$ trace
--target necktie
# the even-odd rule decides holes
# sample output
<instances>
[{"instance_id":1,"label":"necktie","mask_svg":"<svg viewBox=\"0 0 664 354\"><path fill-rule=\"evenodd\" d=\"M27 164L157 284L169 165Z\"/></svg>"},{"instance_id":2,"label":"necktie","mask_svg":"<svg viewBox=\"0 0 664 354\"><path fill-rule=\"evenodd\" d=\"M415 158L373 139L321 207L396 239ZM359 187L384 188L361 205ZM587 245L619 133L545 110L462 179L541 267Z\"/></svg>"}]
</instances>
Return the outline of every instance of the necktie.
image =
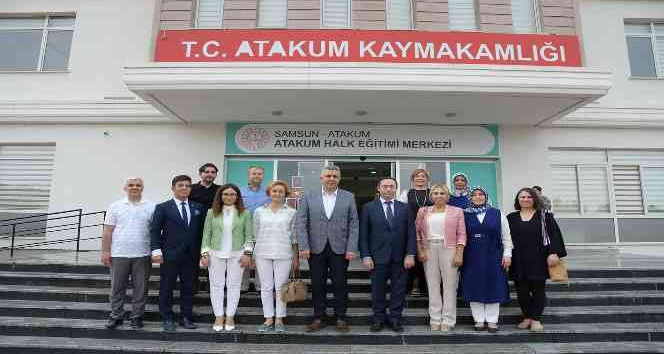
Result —
<instances>
[{"instance_id":1,"label":"necktie","mask_svg":"<svg viewBox=\"0 0 664 354\"><path fill-rule=\"evenodd\" d=\"M392 208L392 201L386 201L385 203L387 207L386 211L387 219L389 226L392 227L394 220L394 214Z\"/></svg>"},{"instance_id":2,"label":"necktie","mask_svg":"<svg viewBox=\"0 0 664 354\"><path fill-rule=\"evenodd\" d=\"M188 215L186 207L186 203L185 202L181 202L181 206L182 216L184 220L185 224L185 225L189 226Z\"/></svg>"}]
</instances>

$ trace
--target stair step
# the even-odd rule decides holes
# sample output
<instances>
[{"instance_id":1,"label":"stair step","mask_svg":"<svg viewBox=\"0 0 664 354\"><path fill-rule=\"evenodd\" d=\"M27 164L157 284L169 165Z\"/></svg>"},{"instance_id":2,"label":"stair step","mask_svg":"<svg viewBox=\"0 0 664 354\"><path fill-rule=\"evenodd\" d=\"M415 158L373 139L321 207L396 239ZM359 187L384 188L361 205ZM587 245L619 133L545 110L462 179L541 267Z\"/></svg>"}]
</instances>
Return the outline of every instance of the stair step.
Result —
<instances>
[{"instance_id":1,"label":"stair step","mask_svg":"<svg viewBox=\"0 0 664 354\"><path fill-rule=\"evenodd\" d=\"M664 305L664 292L655 290L613 291L583 292L550 292L547 296L547 306L603 306L616 305L620 306L635 305ZM76 288L60 286L10 285L0 285L0 299L15 300L41 300L104 303L109 302L109 288ZM371 295L367 293L350 293L348 307L371 307ZM251 306L261 306L260 294L250 293L241 295L240 306L246 307ZM424 297L407 297L407 306L414 308L428 307L428 299ZM208 292L201 292L194 297L194 304L201 305L211 304ZM289 304L289 307L301 307L312 308L310 295L306 301ZM149 303L158 304L158 290L149 290ZM512 293L510 302L502 305L508 307L517 307L516 295ZM468 307L466 302L459 298L457 307ZM330 305L334 303L332 294L327 294ZM178 298L179 291L175 291L175 297ZM126 301L130 302L130 297L126 296Z\"/></svg>"},{"instance_id":2,"label":"stair step","mask_svg":"<svg viewBox=\"0 0 664 354\"><path fill-rule=\"evenodd\" d=\"M515 344L548 343L611 342L664 342L664 329L661 323L646 323L630 324L618 323L572 324L545 324L545 331L538 333L520 330L510 325L503 325L498 333L476 332L469 325L459 326L450 332L432 332L425 326L406 326L404 332L398 335L386 329L379 333L373 333L368 330L368 326L353 326L348 334L340 334L331 328L326 328L316 333L306 333L304 326L289 325L286 333L282 334L257 332L255 325L238 325L235 331L216 333L211 329L209 324L201 324L197 330L186 330L179 328L172 334L163 334L160 322L145 322L145 328L137 331L120 328L111 331L104 328L105 320L75 319L27 318L19 317L0 317L0 331L5 336L25 336L52 337L73 337L78 339L69 342L75 345L80 338L111 339L124 346L130 340L184 342L212 342L266 344L308 344L341 346L346 345L409 345L408 349L410 353L410 345L456 344L507 343ZM600 348L606 350L614 345L604 343ZM189 343L196 350L200 349L195 344ZM553 348L550 344L542 347Z\"/></svg>"},{"instance_id":3,"label":"stair step","mask_svg":"<svg viewBox=\"0 0 664 354\"><path fill-rule=\"evenodd\" d=\"M617 306L547 307L542 320L546 323L577 323L610 322L623 323L646 322L664 322L664 306L659 305L649 306ZM92 303L49 301L5 300L0 304L0 316L40 317L78 319L104 319L108 317L109 307L104 303ZM237 309L236 319L238 323L259 324L263 321L262 307L241 307ZM424 308L409 308L404 310L403 321L405 325L428 325L428 310ZM288 323L298 325L310 323L312 312L311 308L296 308L290 307L288 311ZM354 325L364 325L370 322L372 313L370 308L349 308L347 313L349 322ZM521 319L521 312L519 308L511 307L501 308L501 323L518 323ZM215 319L210 305L194 306L195 320L199 322L210 322ZM469 324L473 323L469 308L460 308L457 312L457 322L461 324ZM145 320L158 321L160 317L157 305L148 304L146 307ZM174 306L174 311L178 313L178 306Z\"/></svg>"},{"instance_id":4,"label":"stair step","mask_svg":"<svg viewBox=\"0 0 664 354\"><path fill-rule=\"evenodd\" d=\"M73 343L71 338L63 337L13 336L0 336L0 350L7 350L13 354L49 354L114 353L188 353L197 354L236 353L262 354L267 352L275 354L291 354L312 353L311 347L297 344L249 344L223 343L179 342L163 340L124 340L120 342L112 339L86 338L78 338ZM408 352L426 354L430 353L447 354L484 354L490 352L496 354L540 354L563 353L609 353L613 354L628 353L664 353L664 343L650 342L635 342L613 343L608 347L605 342L589 342L585 343L534 343L512 344L461 344L429 345L383 345L379 346L355 345L321 345L316 347L317 353L339 353L388 354L403 353L407 347Z\"/></svg>"},{"instance_id":5,"label":"stair step","mask_svg":"<svg viewBox=\"0 0 664 354\"><path fill-rule=\"evenodd\" d=\"M103 274L75 274L48 272L21 272L5 271L0 273L0 284L11 285L44 285L101 288L110 288L110 276ZM664 277L643 277L639 278L572 278L569 282L553 283L547 283L547 292L574 291L632 290L664 290ZM348 279L348 287L350 292L370 292L370 279ZM152 275L150 279L150 289L158 289L159 283L159 276ZM305 278L302 280L308 283L309 279Z\"/></svg>"},{"instance_id":6,"label":"stair step","mask_svg":"<svg viewBox=\"0 0 664 354\"><path fill-rule=\"evenodd\" d=\"M57 263L53 264L15 263L2 262L0 265L0 271L42 272L50 272L80 274L109 274L109 268L99 264L61 264ZM620 277L664 277L664 269L632 268L602 268L600 269L569 269L569 276L572 278L597 278ZM368 271L362 267L359 263L353 262L350 267L347 274L349 279L357 278L363 279L368 277ZM309 273L306 262L302 262L302 277L308 277ZM152 270L155 275L159 275L159 268L156 267Z\"/></svg>"}]
</instances>

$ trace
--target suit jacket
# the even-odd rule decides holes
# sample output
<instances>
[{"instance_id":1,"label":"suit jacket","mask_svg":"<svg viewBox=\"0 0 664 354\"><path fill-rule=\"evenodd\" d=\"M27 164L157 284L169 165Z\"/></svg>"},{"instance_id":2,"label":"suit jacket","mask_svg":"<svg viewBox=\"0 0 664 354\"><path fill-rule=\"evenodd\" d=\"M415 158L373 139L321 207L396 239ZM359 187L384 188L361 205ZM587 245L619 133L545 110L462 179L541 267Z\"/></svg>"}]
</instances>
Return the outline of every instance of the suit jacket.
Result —
<instances>
[{"instance_id":1,"label":"suit jacket","mask_svg":"<svg viewBox=\"0 0 664 354\"><path fill-rule=\"evenodd\" d=\"M150 227L151 250L161 249L163 255L165 259L176 259L186 254L193 256L198 254L198 248L200 244L201 226L206 214L204 208L201 204L188 200L191 215L189 225L187 226L180 214L178 205L172 199L156 205Z\"/></svg>"},{"instance_id":2,"label":"suit jacket","mask_svg":"<svg viewBox=\"0 0 664 354\"><path fill-rule=\"evenodd\" d=\"M381 200L377 199L368 203L363 206L360 222L360 233L359 242L360 254L362 258L371 257L375 264L401 263L407 255L415 256L417 252L416 243L416 234L413 214L408 205L399 201L395 200L393 205L394 219L393 225L390 227L385 214Z\"/></svg>"},{"instance_id":3,"label":"suit jacket","mask_svg":"<svg viewBox=\"0 0 664 354\"><path fill-rule=\"evenodd\" d=\"M449 249L455 248L459 244L466 246L467 236L463 209L461 209L447 204L445 219L445 231L444 248ZM428 249L428 237L430 233L428 229L428 218L434 207L432 206L427 206L419 209L416 219L416 226L418 250L424 250Z\"/></svg>"},{"instance_id":4,"label":"suit jacket","mask_svg":"<svg viewBox=\"0 0 664 354\"><path fill-rule=\"evenodd\" d=\"M296 219L296 229L300 250L310 250L314 253L321 253L328 241L332 250L335 254L343 254L347 252L357 253L358 243L359 224L354 195L350 192L338 189L335 205L331 217L327 218L323 204L322 191L320 187L309 191L305 194L299 204Z\"/></svg>"}]
</instances>

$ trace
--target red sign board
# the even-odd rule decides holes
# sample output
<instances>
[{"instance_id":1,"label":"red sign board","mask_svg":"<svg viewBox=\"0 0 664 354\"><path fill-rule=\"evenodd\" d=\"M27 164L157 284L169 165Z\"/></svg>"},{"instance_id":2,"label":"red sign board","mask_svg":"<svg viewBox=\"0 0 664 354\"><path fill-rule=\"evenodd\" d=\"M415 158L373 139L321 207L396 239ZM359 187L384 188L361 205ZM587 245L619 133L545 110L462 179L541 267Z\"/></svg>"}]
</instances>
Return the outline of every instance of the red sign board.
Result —
<instances>
[{"instance_id":1,"label":"red sign board","mask_svg":"<svg viewBox=\"0 0 664 354\"><path fill-rule=\"evenodd\" d=\"M483 33L475 32L374 31L360 30L195 30L162 30L157 41L155 61L163 62L353 62L426 63L561 66L581 67L580 47L577 36L559 35Z\"/></svg>"}]
</instances>

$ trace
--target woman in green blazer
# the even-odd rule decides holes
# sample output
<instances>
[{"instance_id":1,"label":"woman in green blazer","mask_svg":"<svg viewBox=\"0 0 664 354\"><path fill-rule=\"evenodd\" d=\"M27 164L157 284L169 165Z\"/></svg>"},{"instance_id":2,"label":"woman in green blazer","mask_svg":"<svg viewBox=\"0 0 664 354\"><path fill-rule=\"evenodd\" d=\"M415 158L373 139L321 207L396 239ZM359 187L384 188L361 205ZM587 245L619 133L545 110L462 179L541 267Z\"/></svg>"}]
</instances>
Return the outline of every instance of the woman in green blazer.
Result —
<instances>
[{"instance_id":1,"label":"woman in green blazer","mask_svg":"<svg viewBox=\"0 0 664 354\"><path fill-rule=\"evenodd\" d=\"M209 267L210 289L210 297L215 316L213 329L218 332L224 329L228 331L235 329L234 317L240 297L240 286L244 268L251 265L251 252L253 248L253 241L252 220L250 211L244 207L239 188L232 184L221 185L214 198L212 208L208 211L204 226L201 253L202 266ZM224 312L224 286L227 290L227 304Z\"/></svg>"}]
</instances>

